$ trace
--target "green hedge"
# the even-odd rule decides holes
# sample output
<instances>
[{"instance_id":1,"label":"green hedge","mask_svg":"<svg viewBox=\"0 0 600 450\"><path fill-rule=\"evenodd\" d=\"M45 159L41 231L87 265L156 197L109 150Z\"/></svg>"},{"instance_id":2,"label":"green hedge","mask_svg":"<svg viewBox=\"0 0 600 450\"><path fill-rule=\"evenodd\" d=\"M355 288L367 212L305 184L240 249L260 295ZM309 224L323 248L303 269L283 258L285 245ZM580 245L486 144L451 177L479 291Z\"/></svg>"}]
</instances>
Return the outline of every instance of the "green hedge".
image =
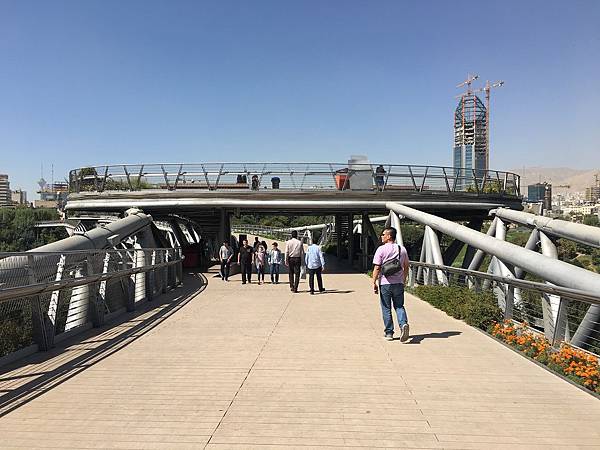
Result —
<instances>
[{"instance_id":1,"label":"green hedge","mask_svg":"<svg viewBox=\"0 0 600 450\"><path fill-rule=\"evenodd\" d=\"M414 289L414 294L418 297L453 317L464 321L468 324L486 331L490 329L494 323L502 321L502 313L495 298L491 292L481 293L477 293L461 286L419 286Z\"/></svg>"}]
</instances>

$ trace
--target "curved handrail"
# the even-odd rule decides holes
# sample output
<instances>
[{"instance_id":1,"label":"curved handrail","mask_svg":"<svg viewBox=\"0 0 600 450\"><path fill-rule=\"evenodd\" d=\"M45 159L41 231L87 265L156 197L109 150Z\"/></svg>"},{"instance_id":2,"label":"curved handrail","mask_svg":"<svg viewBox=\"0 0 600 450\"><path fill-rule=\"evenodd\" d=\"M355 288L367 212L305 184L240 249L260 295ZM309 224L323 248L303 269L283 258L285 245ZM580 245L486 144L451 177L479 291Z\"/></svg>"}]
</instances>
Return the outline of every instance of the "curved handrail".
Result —
<instances>
[{"instance_id":1,"label":"curved handrail","mask_svg":"<svg viewBox=\"0 0 600 450\"><path fill-rule=\"evenodd\" d=\"M247 191L281 190L304 191L338 191L353 190L380 192L390 191L429 192L463 192L479 195L493 194L520 198L520 178L517 174L501 171L418 165L323 163L297 162L288 163L232 162L228 163L124 164L87 167L70 170L69 187L71 193L114 191L138 191L150 189L173 191L195 189L214 191L232 190Z\"/></svg>"}]
</instances>

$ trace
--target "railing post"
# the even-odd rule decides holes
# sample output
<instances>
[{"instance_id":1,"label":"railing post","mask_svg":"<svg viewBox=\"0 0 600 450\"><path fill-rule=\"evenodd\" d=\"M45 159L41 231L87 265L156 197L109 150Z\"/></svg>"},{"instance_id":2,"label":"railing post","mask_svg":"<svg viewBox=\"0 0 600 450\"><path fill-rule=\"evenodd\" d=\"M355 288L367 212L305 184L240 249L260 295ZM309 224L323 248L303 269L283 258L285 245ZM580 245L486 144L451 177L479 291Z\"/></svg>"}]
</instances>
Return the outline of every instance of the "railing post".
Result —
<instances>
[{"instance_id":1,"label":"railing post","mask_svg":"<svg viewBox=\"0 0 600 450\"><path fill-rule=\"evenodd\" d=\"M155 285L155 268L146 272L146 298L148 301L152 301L154 297ZM152 267L156 265L156 251L152 250L150 257Z\"/></svg>"},{"instance_id":2,"label":"railing post","mask_svg":"<svg viewBox=\"0 0 600 450\"><path fill-rule=\"evenodd\" d=\"M167 277L168 281L167 282L169 289L173 290L176 286L176 276L175 271L176 273L175 266L170 264L167 268ZM167 252L168 261L174 261L176 257L176 249L169 249Z\"/></svg>"},{"instance_id":3,"label":"railing post","mask_svg":"<svg viewBox=\"0 0 600 450\"><path fill-rule=\"evenodd\" d=\"M101 286L98 286L97 283L89 284L90 319L93 327L99 327L104 324L105 306L104 299L100 295L100 290ZM87 265L86 275L92 275L94 271L92 261L91 263L90 258L96 255L88 255L86 259ZM103 271L105 266L103 263Z\"/></svg>"},{"instance_id":4,"label":"railing post","mask_svg":"<svg viewBox=\"0 0 600 450\"><path fill-rule=\"evenodd\" d=\"M161 293L165 294L168 290L169 286L168 277L168 267L166 266L160 270L161 282ZM168 261L167 254L165 250L162 250L160 254L161 254L161 262L164 263Z\"/></svg>"},{"instance_id":5,"label":"railing post","mask_svg":"<svg viewBox=\"0 0 600 450\"><path fill-rule=\"evenodd\" d=\"M44 311L40 295L32 296L30 301L32 318L32 323L33 341L37 344L40 351L46 351L53 347L54 343L55 328L53 324L49 319L46 312ZM34 255L27 255L27 269L30 283L34 285L37 281L34 269L34 265L35 259Z\"/></svg>"},{"instance_id":6,"label":"railing post","mask_svg":"<svg viewBox=\"0 0 600 450\"><path fill-rule=\"evenodd\" d=\"M126 295L125 304L126 310L129 312L135 311L135 284L132 276L128 276L121 282L124 284L123 289L125 297ZM121 264L122 270L127 270L127 262L126 258L122 258ZM136 264L135 263L135 252L132 261L132 265ZM125 256L128 257L128 250L125 250Z\"/></svg>"},{"instance_id":7,"label":"railing post","mask_svg":"<svg viewBox=\"0 0 600 450\"><path fill-rule=\"evenodd\" d=\"M176 254L177 262L175 265L175 286L179 286L184 283L183 282L183 271L182 260L181 249L179 248L177 249L176 250Z\"/></svg>"}]
</instances>

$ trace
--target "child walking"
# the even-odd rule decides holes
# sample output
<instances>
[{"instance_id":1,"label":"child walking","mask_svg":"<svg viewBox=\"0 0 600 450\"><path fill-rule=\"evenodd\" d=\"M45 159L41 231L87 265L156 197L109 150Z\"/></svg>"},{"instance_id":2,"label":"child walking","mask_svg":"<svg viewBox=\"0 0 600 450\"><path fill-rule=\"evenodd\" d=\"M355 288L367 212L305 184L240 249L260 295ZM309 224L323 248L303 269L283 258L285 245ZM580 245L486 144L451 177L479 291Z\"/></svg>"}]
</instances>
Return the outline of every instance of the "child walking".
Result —
<instances>
[{"instance_id":1,"label":"child walking","mask_svg":"<svg viewBox=\"0 0 600 450\"><path fill-rule=\"evenodd\" d=\"M279 276L281 263L283 262L283 256L282 251L278 249L278 245L277 241L272 243L272 248L269 252L268 258L268 262L270 266L270 273L271 283L278 284L279 282Z\"/></svg>"}]
</instances>

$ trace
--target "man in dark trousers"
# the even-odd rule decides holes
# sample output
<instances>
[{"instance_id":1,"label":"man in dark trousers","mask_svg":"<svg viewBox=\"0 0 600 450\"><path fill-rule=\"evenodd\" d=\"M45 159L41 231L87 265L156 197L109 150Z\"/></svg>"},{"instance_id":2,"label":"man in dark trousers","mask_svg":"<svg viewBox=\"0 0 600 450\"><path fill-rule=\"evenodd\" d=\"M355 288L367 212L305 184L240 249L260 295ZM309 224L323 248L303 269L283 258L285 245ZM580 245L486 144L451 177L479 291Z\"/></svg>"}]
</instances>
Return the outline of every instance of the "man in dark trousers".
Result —
<instances>
[{"instance_id":1,"label":"man in dark trousers","mask_svg":"<svg viewBox=\"0 0 600 450\"><path fill-rule=\"evenodd\" d=\"M290 290L297 294L299 282L302 260L304 256L304 250L302 242L297 237L298 233L295 229L291 234L292 238L286 242L285 255L285 263L289 270L289 278Z\"/></svg>"},{"instance_id":2,"label":"man in dark trousers","mask_svg":"<svg viewBox=\"0 0 600 450\"><path fill-rule=\"evenodd\" d=\"M310 295L314 294L314 278L316 274L319 292L324 292L325 290L323 286L322 273L325 268L325 260L320 247L315 243L314 243L308 247L305 258L306 266L309 273L309 283Z\"/></svg>"},{"instance_id":3,"label":"man in dark trousers","mask_svg":"<svg viewBox=\"0 0 600 450\"><path fill-rule=\"evenodd\" d=\"M239 251L238 256L238 262L242 276L242 284L246 284L246 280L250 285L251 279L253 260L253 248L248 245L248 241L244 238L243 244Z\"/></svg>"}]
</instances>

